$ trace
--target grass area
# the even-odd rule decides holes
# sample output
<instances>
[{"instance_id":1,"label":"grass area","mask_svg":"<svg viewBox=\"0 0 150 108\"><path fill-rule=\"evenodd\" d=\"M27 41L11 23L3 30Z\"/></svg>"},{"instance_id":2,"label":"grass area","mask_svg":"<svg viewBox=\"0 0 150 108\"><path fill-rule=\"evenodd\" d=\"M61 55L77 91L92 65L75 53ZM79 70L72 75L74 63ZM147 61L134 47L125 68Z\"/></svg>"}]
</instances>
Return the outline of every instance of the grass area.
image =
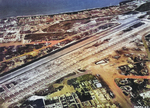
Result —
<instances>
[{"instance_id":1,"label":"grass area","mask_svg":"<svg viewBox=\"0 0 150 108\"><path fill-rule=\"evenodd\" d=\"M52 93L53 94L47 95L47 97L48 99L53 97L60 96L64 94L67 94L67 93L72 93L72 92L75 92L75 90L73 86L67 84L68 79L67 78L63 80L63 82L59 84L59 83L55 83L55 84L53 84L53 87L59 91ZM61 88L59 89L59 88ZM60 89L62 89L60 90Z\"/></svg>"},{"instance_id":2,"label":"grass area","mask_svg":"<svg viewBox=\"0 0 150 108\"><path fill-rule=\"evenodd\" d=\"M75 92L74 87L73 86L65 85L64 86L61 91L58 91L47 96L48 99L54 97L63 95L69 93Z\"/></svg>"},{"instance_id":3,"label":"grass area","mask_svg":"<svg viewBox=\"0 0 150 108\"><path fill-rule=\"evenodd\" d=\"M96 77L90 74L86 74L88 75L84 75L77 78L77 81L80 82L87 81L91 80L95 78Z\"/></svg>"}]
</instances>

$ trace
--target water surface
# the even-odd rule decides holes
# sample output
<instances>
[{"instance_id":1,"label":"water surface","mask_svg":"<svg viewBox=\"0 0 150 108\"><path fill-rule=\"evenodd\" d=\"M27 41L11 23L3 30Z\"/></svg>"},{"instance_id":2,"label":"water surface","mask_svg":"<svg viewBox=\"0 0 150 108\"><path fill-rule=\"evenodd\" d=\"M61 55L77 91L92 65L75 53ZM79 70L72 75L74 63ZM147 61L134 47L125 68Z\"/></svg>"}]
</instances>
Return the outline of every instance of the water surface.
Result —
<instances>
[{"instance_id":1,"label":"water surface","mask_svg":"<svg viewBox=\"0 0 150 108\"><path fill-rule=\"evenodd\" d=\"M56 14L66 12L71 12L83 10L87 9L98 8L104 7L112 5L115 5L120 4L118 3L124 0L0 0L0 18L3 18L15 16L33 15L42 14Z\"/></svg>"}]
</instances>

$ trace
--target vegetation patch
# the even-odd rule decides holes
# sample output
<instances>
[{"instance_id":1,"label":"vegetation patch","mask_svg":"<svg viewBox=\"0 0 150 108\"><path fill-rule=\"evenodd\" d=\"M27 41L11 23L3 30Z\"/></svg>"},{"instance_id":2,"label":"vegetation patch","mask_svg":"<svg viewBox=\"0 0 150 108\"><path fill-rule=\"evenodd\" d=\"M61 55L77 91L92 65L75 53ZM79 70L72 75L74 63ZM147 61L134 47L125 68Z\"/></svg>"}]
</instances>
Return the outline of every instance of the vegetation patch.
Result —
<instances>
[{"instance_id":1,"label":"vegetation patch","mask_svg":"<svg viewBox=\"0 0 150 108\"><path fill-rule=\"evenodd\" d=\"M144 12L145 11L149 11L150 9L150 2L148 2L141 5L141 6L136 9L136 11Z\"/></svg>"}]
</instances>

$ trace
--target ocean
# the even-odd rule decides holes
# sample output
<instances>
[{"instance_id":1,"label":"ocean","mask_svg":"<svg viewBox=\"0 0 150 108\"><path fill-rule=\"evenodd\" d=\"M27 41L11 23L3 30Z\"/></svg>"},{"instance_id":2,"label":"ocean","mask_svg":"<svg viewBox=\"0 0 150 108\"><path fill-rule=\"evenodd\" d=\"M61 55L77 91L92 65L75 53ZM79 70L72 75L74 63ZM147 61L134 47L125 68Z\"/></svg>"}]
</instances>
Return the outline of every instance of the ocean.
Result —
<instances>
[{"instance_id":1,"label":"ocean","mask_svg":"<svg viewBox=\"0 0 150 108\"><path fill-rule=\"evenodd\" d=\"M8 17L22 16L31 15L49 15L63 13L70 12L74 12L83 10L87 9L100 8L114 5L118 5L119 3L120 2L124 0L0 0L0 19L2 19Z\"/></svg>"}]
</instances>

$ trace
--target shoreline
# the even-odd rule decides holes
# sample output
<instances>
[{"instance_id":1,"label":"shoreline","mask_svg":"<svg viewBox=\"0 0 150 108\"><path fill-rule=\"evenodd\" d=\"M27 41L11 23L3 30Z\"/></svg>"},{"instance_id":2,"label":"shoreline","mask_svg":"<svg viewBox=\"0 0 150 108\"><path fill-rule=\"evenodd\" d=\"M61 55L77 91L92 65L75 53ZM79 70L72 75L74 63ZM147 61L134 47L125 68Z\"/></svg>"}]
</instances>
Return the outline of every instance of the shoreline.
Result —
<instances>
[{"instance_id":1,"label":"shoreline","mask_svg":"<svg viewBox=\"0 0 150 108\"><path fill-rule=\"evenodd\" d=\"M4 18L0 18L0 20L9 19L9 18L36 17L36 16L54 16L54 15L62 15L62 14L77 14L78 12L83 12L83 11L91 11L91 10L96 10L96 9L106 9L110 7L116 7L116 6L120 6L120 4L121 2L118 3L118 4L115 5L105 6L105 7L93 7L93 8L88 8L89 9L73 10L73 11L64 11L64 12L59 12L59 13L52 13L52 14L48 14L48 13L47 14L36 14L35 15L33 14L33 15L17 15L18 16L4 17ZM128 0L125 0L125 1L128 1ZM130 2L132 2L131 0ZM123 2L123 1L122 2Z\"/></svg>"},{"instance_id":2,"label":"shoreline","mask_svg":"<svg viewBox=\"0 0 150 108\"><path fill-rule=\"evenodd\" d=\"M118 5L114 5L100 8L93 8L80 10L70 11L63 12L51 14L44 14L30 15L16 16L18 18L25 17L38 16L51 16L65 14L77 14L78 12L89 11L99 9L106 9L110 7L115 7L119 5L118 3ZM9 18L10 18L10 17L9 16ZM14 17L13 16L13 18L14 18Z\"/></svg>"}]
</instances>

